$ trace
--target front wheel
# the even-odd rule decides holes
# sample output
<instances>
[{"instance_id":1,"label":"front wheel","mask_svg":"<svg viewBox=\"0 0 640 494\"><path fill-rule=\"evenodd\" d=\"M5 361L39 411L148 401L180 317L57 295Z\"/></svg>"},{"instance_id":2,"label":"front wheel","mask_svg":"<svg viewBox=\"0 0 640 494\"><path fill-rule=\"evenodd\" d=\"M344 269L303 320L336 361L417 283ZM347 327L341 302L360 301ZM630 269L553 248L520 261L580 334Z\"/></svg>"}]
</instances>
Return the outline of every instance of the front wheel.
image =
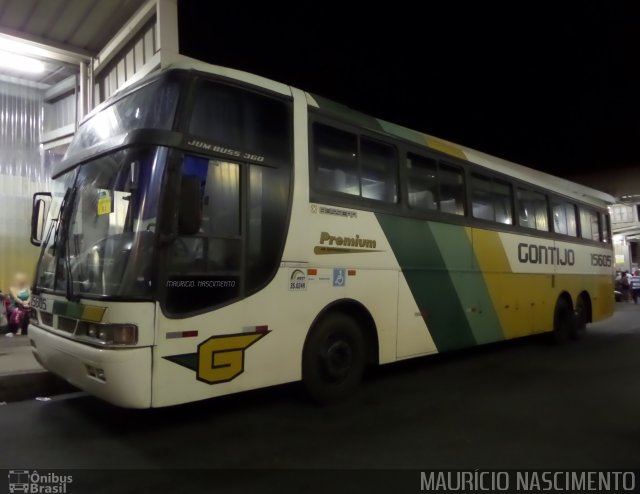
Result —
<instances>
[{"instance_id":1,"label":"front wheel","mask_svg":"<svg viewBox=\"0 0 640 494\"><path fill-rule=\"evenodd\" d=\"M351 394L358 386L363 376L366 364L366 347L362 331L356 322L347 315L340 313L333 313L323 317L320 321L311 331L305 344L302 361L302 376L305 387L312 398L319 403L328 403L340 400Z\"/></svg>"}]
</instances>

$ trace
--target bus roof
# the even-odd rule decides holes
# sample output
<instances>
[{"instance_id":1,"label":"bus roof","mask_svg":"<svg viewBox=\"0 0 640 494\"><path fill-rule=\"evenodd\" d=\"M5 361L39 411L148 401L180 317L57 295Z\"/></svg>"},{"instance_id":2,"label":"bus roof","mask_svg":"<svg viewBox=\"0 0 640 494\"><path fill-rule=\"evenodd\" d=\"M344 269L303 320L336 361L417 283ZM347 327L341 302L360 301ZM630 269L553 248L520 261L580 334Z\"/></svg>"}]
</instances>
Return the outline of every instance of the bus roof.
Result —
<instances>
[{"instance_id":1,"label":"bus roof","mask_svg":"<svg viewBox=\"0 0 640 494\"><path fill-rule=\"evenodd\" d=\"M457 144L389 122L370 116L352 109L347 106L310 93L306 93L307 103L352 124L424 146L484 167L526 182L534 184L553 192L600 207L615 203L616 199L611 195L583 185L512 162ZM168 57L162 69L175 69L196 70L226 77L262 87L281 94L292 95L292 87L269 79L239 70L214 65L181 55L177 54L173 57Z\"/></svg>"}]
</instances>

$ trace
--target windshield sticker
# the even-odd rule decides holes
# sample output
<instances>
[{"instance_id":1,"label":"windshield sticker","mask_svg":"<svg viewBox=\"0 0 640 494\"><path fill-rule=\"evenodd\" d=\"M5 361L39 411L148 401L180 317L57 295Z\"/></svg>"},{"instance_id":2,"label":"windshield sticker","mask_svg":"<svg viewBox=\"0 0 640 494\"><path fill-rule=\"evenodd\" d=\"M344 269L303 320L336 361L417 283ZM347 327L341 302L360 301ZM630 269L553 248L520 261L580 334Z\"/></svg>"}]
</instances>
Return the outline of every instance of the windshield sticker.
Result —
<instances>
[{"instance_id":1,"label":"windshield sticker","mask_svg":"<svg viewBox=\"0 0 640 494\"><path fill-rule=\"evenodd\" d=\"M112 211L112 204L111 197L108 190L101 189L98 191L97 210L97 215L101 215L110 214Z\"/></svg>"}]
</instances>

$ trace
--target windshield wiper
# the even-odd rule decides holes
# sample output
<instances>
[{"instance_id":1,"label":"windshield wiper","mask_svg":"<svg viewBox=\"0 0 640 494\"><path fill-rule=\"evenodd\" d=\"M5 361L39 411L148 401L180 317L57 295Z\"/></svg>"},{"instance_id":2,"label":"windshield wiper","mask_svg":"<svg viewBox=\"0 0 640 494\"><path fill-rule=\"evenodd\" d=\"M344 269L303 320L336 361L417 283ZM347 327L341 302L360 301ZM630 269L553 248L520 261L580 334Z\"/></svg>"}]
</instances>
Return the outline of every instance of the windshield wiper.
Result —
<instances>
[{"instance_id":1,"label":"windshield wiper","mask_svg":"<svg viewBox=\"0 0 640 494\"><path fill-rule=\"evenodd\" d=\"M58 226L57 225L59 218L56 218L51 220L47 234L43 242L41 252L42 252L38 260L36 268L36 277L32 289L32 293L37 296L41 291L39 286L42 275L41 270L43 256L44 252L49 245L49 241L54 228ZM50 246L52 247L54 256L55 256L54 243ZM54 236L54 242L55 240L55 234ZM57 234L57 228L56 231ZM54 281L55 284L55 278Z\"/></svg>"},{"instance_id":2,"label":"windshield wiper","mask_svg":"<svg viewBox=\"0 0 640 494\"><path fill-rule=\"evenodd\" d=\"M58 212L58 217L54 220L52 222L48 235L49 236L55 222L55 231L52 245L51 246L56 257L58 254L57 249L58 237L62 220L69 197L71 193L70 187L65 193ZM48 242L48 236L47 239Z\"/></svg>"},{"instance_id":3,"label":"windshield wiper","mask_svg":"<svg viewBox=\"0 0 640 494\"><path fill-rule=\"evenodd\" d=\"M75 201L75 197L77 192L77 186L70 190L70 194L68 200L70 206L66 212L65 216L62 216L65 225L66 235L66 239L64 251L64 262L66 277L66 296L69 301L73 300L74 294L73 296L72 275L69 251L69 241L71 234L70 226L71 214L73 210L73 205Z\"/></svg>"}]
</instances>

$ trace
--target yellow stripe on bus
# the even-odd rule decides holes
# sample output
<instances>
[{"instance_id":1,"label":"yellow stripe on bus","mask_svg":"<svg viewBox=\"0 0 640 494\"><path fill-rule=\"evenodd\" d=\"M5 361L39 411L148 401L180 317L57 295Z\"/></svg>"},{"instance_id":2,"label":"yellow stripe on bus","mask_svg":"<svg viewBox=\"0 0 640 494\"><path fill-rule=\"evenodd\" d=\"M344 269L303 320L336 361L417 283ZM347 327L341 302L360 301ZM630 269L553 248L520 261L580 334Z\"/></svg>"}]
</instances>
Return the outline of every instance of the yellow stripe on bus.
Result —
<instances>
[{"instance_id":1,"label":"yellow stripe on bus","mask_svg":"<svg viewBox=\"0 0 640 494\"><path fill-rule=\"evenodd\" d=\"M498 233L485 230L474 229L471 234L476 260L479 269L482 273L495 311L499 319L504 337L508 339L526 335L531 333L530 318L531 308L523 305L518 299L517 294L522 291L513 283L523 283L523 279L518 280L511 272L510 266ZM542 287L536 286L531 288L537 291ZM534 278L529 274L526 278Z\"/></svg>"}]
</instances>

